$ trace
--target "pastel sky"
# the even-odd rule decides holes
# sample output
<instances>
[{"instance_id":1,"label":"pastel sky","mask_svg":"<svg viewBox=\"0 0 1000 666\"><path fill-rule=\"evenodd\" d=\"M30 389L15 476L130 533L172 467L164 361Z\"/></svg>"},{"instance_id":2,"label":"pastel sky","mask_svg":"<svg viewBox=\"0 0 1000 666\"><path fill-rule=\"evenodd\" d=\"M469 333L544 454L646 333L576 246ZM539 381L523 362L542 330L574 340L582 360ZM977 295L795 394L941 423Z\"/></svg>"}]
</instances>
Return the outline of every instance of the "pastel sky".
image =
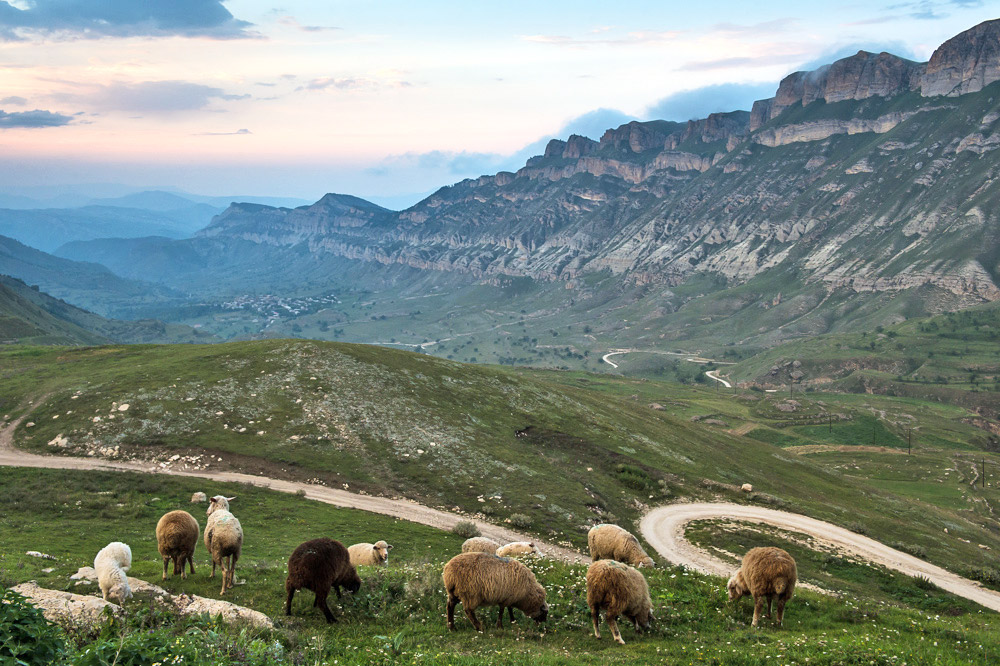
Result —
<instances>
[{"instance_id":1,"label":"pastel sky","mask_svg":"<svg viewBox=\"0 0 1000 666\"><path fill-rule=\"evenodd\" d=\"M778 79L797 69L814 67L865 47L925 61L942 41L982 21L1000 16L1000 2L919 0L915 2L685 1L608 0L472 2L326 0L322 2L249 0L0 0L0 178L8 188L43 184L112 182L138 186L173 186L203 194L285 195L314 199L331 190L397 203L462 178L518 166L548 138L575 131L598 137L602 129L635 118L684 120L714 111L748 108L754 99L772 95Z\"/></svg>"}]
</instances>

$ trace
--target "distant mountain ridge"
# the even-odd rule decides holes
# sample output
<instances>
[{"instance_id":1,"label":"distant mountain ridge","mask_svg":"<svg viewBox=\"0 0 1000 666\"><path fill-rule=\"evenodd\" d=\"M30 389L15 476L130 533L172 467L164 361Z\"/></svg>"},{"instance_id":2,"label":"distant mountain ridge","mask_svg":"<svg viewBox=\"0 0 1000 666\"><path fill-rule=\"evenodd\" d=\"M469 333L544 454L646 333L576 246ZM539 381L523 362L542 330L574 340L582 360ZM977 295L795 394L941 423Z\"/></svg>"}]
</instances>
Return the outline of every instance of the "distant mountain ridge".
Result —
<instances>
[{"instance_id":1,"label":"distant mountain ridge","mask_svg":"<svg viewBox=\"0 0 1000 666\"><path fill-rule=\"evenodd\" d=\"M656 285L666 301L658 310L680 307L669 290L704 275L722 279L717 293L731 293L728 313L767 307L783 293L802 293L793 315L819 331L855 316L866 295L913 293L917 312L931 312L1000 299L1000 174L995 152L1000 146L1000 19L981 24L943 43L925 64L886 54L859 53L812 72L797 72L783 79L774 98L757 102L752 110L717 114L688 122L632 122L607 131L598 142L579 135L554 141L516 172L500 172L448 186L398 214L346 195L328 195L312 206L288 209L238 204L227 209L194 239L161 243L154 251L162 255L186 247L205 255L207 243L249 243L263 248L298 248L368 264L461 274L477 281L516 278L565 282L572 288L590 275L611 274L627 284ZM101 254L116 270L127 263L105 242ZM75 243L70 256L90 259L88 243ZM179 271L163 279L174 287L185 278ZM792 319L768 324L781 330Z\"/></svg>"}]
</instances>

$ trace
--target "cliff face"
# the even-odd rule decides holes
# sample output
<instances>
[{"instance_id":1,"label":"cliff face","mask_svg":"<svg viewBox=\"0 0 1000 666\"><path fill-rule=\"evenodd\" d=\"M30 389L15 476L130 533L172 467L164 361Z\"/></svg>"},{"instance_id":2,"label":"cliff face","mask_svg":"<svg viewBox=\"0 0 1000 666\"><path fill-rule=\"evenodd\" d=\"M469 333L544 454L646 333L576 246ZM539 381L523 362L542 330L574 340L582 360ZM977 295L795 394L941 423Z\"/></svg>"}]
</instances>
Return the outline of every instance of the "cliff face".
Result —
<instances>
[{"instance_id":1,"label":"cliff face","mask_svg":"<svg viewBox=\"0 0 1000 666\"><path fill-rule=\"evenodd\" d=\"M995 81L1000 80L1000 21L987 21L950 39L936 49L926 66L926 70L921 82L921 93L925 96L945 95L953 96L976 92Z\"/></svg>"}]
</instances>

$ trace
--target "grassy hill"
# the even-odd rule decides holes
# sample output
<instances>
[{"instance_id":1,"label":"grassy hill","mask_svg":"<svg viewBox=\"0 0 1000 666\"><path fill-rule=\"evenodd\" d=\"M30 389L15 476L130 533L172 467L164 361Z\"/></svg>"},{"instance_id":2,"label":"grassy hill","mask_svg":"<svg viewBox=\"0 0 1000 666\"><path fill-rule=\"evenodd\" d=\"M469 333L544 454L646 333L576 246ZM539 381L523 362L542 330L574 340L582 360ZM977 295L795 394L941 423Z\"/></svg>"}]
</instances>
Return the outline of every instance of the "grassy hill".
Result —
<instances>
[{"instance_id":1,"label":"grassy hill","mask_svg":"<svg viewBox=\"0 0 1000 666\"><path fill-rule=\"evenodd\" d=\"M980 454L985 445L964 410L923 403L895 406L807 401L787 415L778 397L734 396L654 382L476 366L372 346L281 340L217 345L143 346L73 349L13 348L0 353L0 415L26 417L16 432L17 444L35 452L132 458L183 469L231 469L314 482L377 494L409 496L431 506L472 513L580 547L590 524L606 520L631 525L647 506L687 498L722 498L788 508L897 541L920 544L938 564L988 568L992 559L977 543L1000 548L995 522L985 508L998 500L991 486L980 499L940 504L922 494L873 484L866 476L780 448L785 443L743 434L742 425L807 438L802 444L821 442L829 435L808 431L836 417L835 437L874 413L885 412L888 432L900 433L912 410L921 420L921 445L928 449L932 436L950 446L950 454ZM759 491L748 496L737 491L747 481ZM955 538L939 539L946 526Z\"/></svg>"}]
</instances>

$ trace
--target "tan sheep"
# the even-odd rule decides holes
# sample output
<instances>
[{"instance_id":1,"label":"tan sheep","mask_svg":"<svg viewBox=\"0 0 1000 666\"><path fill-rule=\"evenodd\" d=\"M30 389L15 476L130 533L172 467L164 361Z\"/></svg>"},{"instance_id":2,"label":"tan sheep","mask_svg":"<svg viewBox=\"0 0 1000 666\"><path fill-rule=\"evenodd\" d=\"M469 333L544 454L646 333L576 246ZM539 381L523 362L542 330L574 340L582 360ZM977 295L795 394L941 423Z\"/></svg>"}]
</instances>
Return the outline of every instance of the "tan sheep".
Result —
<instances>
[{"instance_id":1,"label":"tan sheep","mask_svg":"<svg viewBox=\"0 0 1000 666\"><path fill-rule=\"evenodd\" d=\"M542 556L541 552L533 542L513 542L499 547L494 554L499 557L515 557L523 555L533 555Z\"/></svg>"},{"instance_id":2,"label":"tan sheep","mask_svg":"<svg viewBox=\"0 0 1000 666\"><path fill-rule=\"evenodd\" d=\"M479 552L457 554L445 565L442 576L448 597L447 606L447 627L454 631L454 612L456 604L461 603L467 616L478 632L482 632L483 628L475 613L476 609L482 606L499 606L497 627L501 629L504 609L515 607L539 623L547 619L548 609L545 590L537 581L533 573L523 564L515 560Z\"/></svg>"},{"instance_id":3,"label":"tan sheep","mask_svg":"<svg viewBox=\"0 0 1000 666\"><path fill-rule=\"evenodd\" d=\"M474 552L484 552L490 554L496 554L501 545L497 542L486 537L473 537L466 540L462 545L461 553Z\"/></svg>"},{"instance_id":4,"label":"tan sheep","mask_svg":"<svg viewBox=\"0 0 1000 666\"><path fill-rule=\"evenodd\" d=\"M783 549L772 547L759 547L752 549L744 556L741 567L728 582L727 587L729 600L734 601L749 594L754 598L755 604L752 626L757 627L765 600L767 601L767 618L771 616L772 600L777 599L777 624L781 627L783 620L783 613L786 602L792 597L797 580L797 570L795 560Z\"/></svg>"},{"instance_id":5,"label":"tan sheep","mask_svg":"<svg viewBox=\"0 0 1000 666\"><path fill-rule=\"evenodd\" d=\"M600 524L591 528L588 533L588 542L591 558L595 561L607 559L614 560L637 567L654 567L654 560L647 555L635 536L626 530L616 525L608 524Z\"/></svg>"},{"instance_id":6,"label":"tan sheep","mask_svg":"<svg viewBox=\"0 0 1000 666\"><path fill-rule=\"evenodd\" d=\"M204 542L212 558L213 564L211 578L215 575L216 566L222 566L222 587L220 595L225 594L226 590L233 587L235 567L241 553L244 534L240 522L228 509L228 502L236 497L226 498L222 496L216 496L211 498L207 511L208 517L204 534Z\"/></svg>"},{"instance_id":7,"label":"tan sheep","mask_svg":"<svg viewBox=\"0 0 1000 666\"><path fill-rule=\"evenodd\" d=\"M195 518L185 511L181 510L175 510L163 515L157 524L155 533L157 541L158 550L163 560L163 568L162 579L166 581L167 575L168 561L172 559L174 564L174 575L181 574L182 578L186 578L185 569L185 562L189 565L191 573L194 574L193 556L200 533L199 525Z\"/></svg>"},{"instance_id":8,"label":"tan sheep","mask_svg":"<svg viewBox=\"0 0 1000 666\"><path fill-rule=\"evenodd\" d=\"M352 545L348 549L349 556L351 564L356 567L360 565L387 565L389 551L394 547L383 540L373 543L361 543Z\"/></svg>"},{"instance_id":9,"label":"tan sheep","mask_svg":"<svg viewBox=\"0 0 1000 666\"><path fill-rule=\"evenodd\" d=\"M618 615L624 615L635 627L636 631L648 629L652 618L652 603L647 583L644 577L637 569L613 560L601 560L591 564L586 575L587 587L587 601L591 614L595 637L600 639L599 622L601 609L605 611L605 617L614 638L620 644L625 645L617 625Z\"/></svg>"}]
</instances>

